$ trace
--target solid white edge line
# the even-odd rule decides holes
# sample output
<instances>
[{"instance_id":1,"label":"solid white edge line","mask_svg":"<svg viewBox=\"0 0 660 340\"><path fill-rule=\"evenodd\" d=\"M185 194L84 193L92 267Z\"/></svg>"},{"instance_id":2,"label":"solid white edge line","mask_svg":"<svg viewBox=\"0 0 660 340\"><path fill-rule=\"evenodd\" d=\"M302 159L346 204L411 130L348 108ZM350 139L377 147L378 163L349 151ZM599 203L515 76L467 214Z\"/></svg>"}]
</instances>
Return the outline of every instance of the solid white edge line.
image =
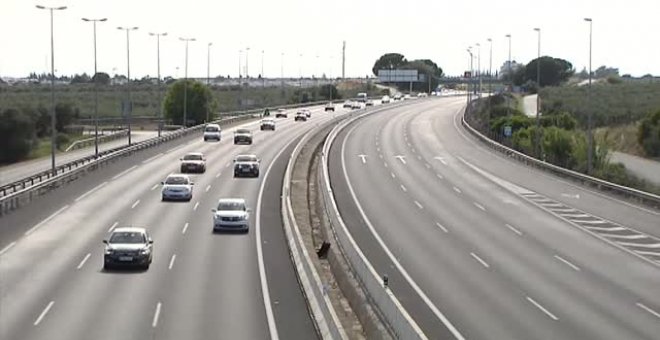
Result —
<instances>
[{"instance_id":1,"label":"solid white edge line","mask_svg":"<svg viewBox=\"0 0 660 340\"><path fill-rule=\"evenodd\" d=\"M99 189L105 186L109 182L103 182L85 193L76 198L74 201L77 202L81 200L90 195Z\"/></svg>"},{"instance_id":2,"label":"solid white edge line","mask_svg":"<svg viewBox=\"0 0 660 340\"><path fill-rule=\"evenodd\" d=\"M188 221L187 224L186 222L182 230L182 234L185 234L189 226L189 225Z\"/></svg>"},{"instance_id":3,"label":"solid white edge line","mask_svg":"<svg viewBox=\"0 0 660 340\"><path fill-rule=\"evenodd\" d=\"M438 222L436 222L436 226L438 227L446 233L448 233L448 229Z\"/></svg>"},{"instance_id":4,"label":"solid white edge line","mask_svg":"<svg viewBox=\"0 0 660 340\"><path fill-rule=\"evenodd\" d=\"M434 314L452 334L457 340L466 340L463 336L453 324L449 320L437 307L426 294L412 278L407 271L401 264L391 251L374 227L367 216L360 203L349 179L346 167L345 158L345 148L347 139L357 126L354 126L344 137L341 148L341 156L343 172L346 183L357 208L366 224L368 228L388 257L408 283Z\"/></svg>"},{"instance_id":5,"label":"solid white edge line","mask_svg":"<svg viewBox=\"0 0 660 340\"><path fill-rule=\"evenodd\" d=\"M69 207L69 205L65 205L65 206L61 208L37 224L27 231L26 231L24 235L28 236L31 234L43 225L50 221L51 220L63 211Z\"/></svg>"},{"instance_id":6,"label":"solid white edge line","mask_svg":"<svg viewBox=\"0 0 660 340\"><path fill-rule=\"evenodd\" d=\"M482 265L486 268L488 268L490 267L488 263L486 262L481 258L473 252L471 252L470 255Z\"/></svg>"},{"instance_id":7,"label":"solid white edge line","mask_svg":"<svg viewBox=\"0 0 660 340\"><path fill-rule=\"evenodd\" d=\"M118 221L117 221L115 222L114 222L110 228L109 227L108 232L112 232L113 229L118 225Z\"/></svg>"},{"instance_id":8,"label":"solid white edge line","mask_svg":"<svg viewBox=\"0 0 660 340\"><path fill-rule=\"evenodd\" d=\"M156 328L158 323L162 305L161 302L158 302L156 306L152 322L152 328Z\"/></svg>"},{"instance_id":9,"label":"solid white edge line","mask_svg":"<svg viewBox=\"0 0 660 340\"><path fill-rule=\"evenodd\" d=\"M558 255L554 255L554 258L562 262L576 271L580 271L580 268L567 260Z\"/></svg>"},{"instance_id":10,"label":"solid white edge line","mask_svg":"<svg viewBox=\"0 0 660 340\"><path fill-rule=\"evenodd\" d=\"M196 202L193 209L194 210L196 211L199 206L200 203L198 202Z\"/></svg>"},{"instance_id":11,"label":"solid white edge line","mask_svg":"<svg viewBox=\"0 0 660 340\"><path fill-rule=\"evenodd\" d=\"M50 301L49 303L42 312L39 316L35 321L33 325L35 326L39 325L39 324L43 319L52 307L54 305L54 301Z\"/></svg>"},{"instance_id":12,"label":"solid white edge line","mask_svg":"<svg viewBox=\"0 0 660 340\"><path fill-rule=\"evenodd\" d=\"M0 251L0 256L4 255L7 252L16 245L16 242L14 241L9 244L4 248L1 250Z\"/></svg>"},{"instance_id":13,"label":"solid white edge line","mask_svg":"<svg viewBox=\"0 0 660 340\"><path fill-rule=\"evenodd\" d=\"M522 236L522 232L511 225L507 223L504 225L513 232L520 236Z\"/></svg>"},{"instance_id":14,"label":"solid white edge line","mask_svg":"<svg viewBox=\"0 0 660 340\"><path fill-rule=\"evenodd\" d=\"M138 200L135 201L131 207L131 209L134 209L140 202L139 198Z\"/></svg>"},{"instance_id":15,"label":"solid white edge line","mask_svg":"<svg viewBox=\"0 0 660 340\"><path fill-rule=\"evenodd\" d=\"M554 320L557 321L560 319L557 317L529 296L526 296L526 299L540 310L546 314L548 316Z\"/></svg>"},{"instance_id":16,"label":"solid white edge line","mask_svg":"<svg viewBox=\"0 0 660 340\"><path fill-rule=\"evenodd\" d=\"M131 171L138 167L138 165L135 165L121 172L113 177L112 180L115 180Z\"/></svg>"},{"instance_id":17,"label":"solid white edge line","mask_svg":"<svg viewBox=\"0 0 660 340\"><path fill-rule=\"evenodd\" d=\"M168 268L170 271L173 268L174 262L176 258L176 254L173 254L171 257L171 259L169 263Z\"/></svg>"},{"instance_id":18,"label":"solid white edge line","mask_svg":"<svg viewBox=\"0 0 660 340\"><path fill-rule=\"evenodd\" d=\"M657 312L649 307L648 307L643 304L639 302L637 302L636 305L640 308L644 310L658 318L660 318L660 313Z\"/></svg>"},{"instance_id":19,"label":"solid white edge line","mask_svg":"<svg viewBox=\"0 0 660 340\"><path fill-rule=\"evenodd\" d=\"M77 267L78 270L80 270L84 265L89 258L90 258L91 254L92 253L88 253L82 260Z\"/></svg>"}]
</instances>

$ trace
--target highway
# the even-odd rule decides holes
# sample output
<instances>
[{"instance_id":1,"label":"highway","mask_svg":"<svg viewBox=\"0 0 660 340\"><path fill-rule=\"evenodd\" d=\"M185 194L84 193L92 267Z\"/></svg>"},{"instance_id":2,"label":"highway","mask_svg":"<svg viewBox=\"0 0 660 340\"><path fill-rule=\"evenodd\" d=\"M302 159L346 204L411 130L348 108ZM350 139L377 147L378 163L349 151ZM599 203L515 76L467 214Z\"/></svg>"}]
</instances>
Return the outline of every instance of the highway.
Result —
<instances>
[{"instance_id":1,"label":"highway","mask_svg":"<svg viewBox=\"0 0 660 340\"><path fill-rule=\"evenodd\" d=\"M96 339L313 339L316 333L292 266L282 228L280 214L280 193L287 160L298 139L319 124L346 112L338 106L337 113L325 113L319 106L312 108L312 118L306 122L294 122L291 110L288 119L277 119L277 131L259 131L258 121L239 125L254 130L254 145L233 145L231 128L224 129L222 142L204 142L201 135L183 138L120 160L62 188L46 195L0 220L0 339ZM102 271L103 240L110 230L120 226L145 226L154 238L154 260L149 271ZM179 158L188 152L203 152L207 158L206 174L191 175L195 183L193 199L189 202L161 202L160 183L168 174L179 171ZM250 231L246 234L212 234L212 211L219 198L243 197L252 209ZM262 159L260 178L233 178L232 160L238 153L253 153Z\"/></svg>"},{"instance_id":2,"label":"highway","mask_svg":"<svg viewBox=\"0 0 660 340\"><path fill-rule=\"evenodd\" d=\"M329 159L331 184L340 211L353 236L379 273L389 277L389 287L429 339L658 339L660 329L660 212L631 204L576 185L538 170L529 168L483 146L462 127L460 121L466 98L429 98L408 106L384 111L361 119L343 129L333 144Z\"/></svg>"},{"instance_id":3,"label":"highway","mask_svg":"<svg viewBox=\"0 0 660 340\"><path fill-rule=\"evenodd\" d=\"M34 174L51 169L51 155L36 159L17 163L0 167L0 185L7 184L27 177ZM66 152L56 153L56 165L64 164L75 160L81 158L95 154L95 148L92 144L92 146ZM128 138L125 137L99 144L99 152L128 144ZM136 143L157 136L157 132L153 131L138 131L132 131L132 143Z\"/></svg>"}]
</instances>

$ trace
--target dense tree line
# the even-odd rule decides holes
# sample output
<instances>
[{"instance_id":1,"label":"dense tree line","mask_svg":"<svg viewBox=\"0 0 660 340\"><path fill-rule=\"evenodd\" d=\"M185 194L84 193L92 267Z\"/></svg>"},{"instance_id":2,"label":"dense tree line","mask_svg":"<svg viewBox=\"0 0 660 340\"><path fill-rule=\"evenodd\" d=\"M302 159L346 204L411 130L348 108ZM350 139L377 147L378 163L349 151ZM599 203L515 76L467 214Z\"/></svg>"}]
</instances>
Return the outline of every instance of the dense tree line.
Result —
<instances>
[{"instance_id":1,"label":"dense tree line","mask_svg":"<svg viewBox=\"0 0 660 340\"><path fill-rule=\"evenodd\" d=\"M434 89L438 86L439 80L443 75L443 70L435 63L429 59L407 60L402 54L396 53L388 53L381 56L374 64L372 71L374 75L378 76L378 70L385 69L391 70L395 69L406 70L417 70L419 75L423 75L424 81L412 83L412 87L413 91L422 92L426 92L429 88ZM392 83L402 90L408 91L410 87L410 82L400 83Z\"/></svg>"}]
</instances>

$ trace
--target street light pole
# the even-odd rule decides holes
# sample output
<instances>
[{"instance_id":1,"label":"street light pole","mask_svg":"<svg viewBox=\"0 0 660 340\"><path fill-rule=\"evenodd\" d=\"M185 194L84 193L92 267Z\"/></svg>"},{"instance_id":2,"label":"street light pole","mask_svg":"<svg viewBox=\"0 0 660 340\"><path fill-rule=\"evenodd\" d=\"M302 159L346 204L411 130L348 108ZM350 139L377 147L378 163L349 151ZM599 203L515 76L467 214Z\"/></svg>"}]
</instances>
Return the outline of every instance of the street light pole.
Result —
<instances>
[{"instance_id":1,"label":"street light pole","mask_svg":"<svg viewBox=\"0 0 660 340\"><path fill-rule=\"evenodd\" d=\"M284 83L284 52L281 52L281 85L283 89Z\"/></svg>"},{"instance_id":2,"label":"street light pole","mask_svg":"<svg viewBox=\"0 0 660 340\"><path fill-rule=\"evenodd\" d=\"M261 53L261 71L262 87L265 87L265 83L264 68L264 50L262 50Z\"/></svg>"},{"instance_id":3,"label":"street light pole","mask_svg":"<svg viewBox=\"0 0 660 340\"><path fill-rule=\"evenodd\" d=\"M512 37L511 34L508 34L504 37L508 38L508 75L510 82L510 89L514 88L513 87L513 79L512 68L511 47L511 41ZM510 111L509 102L509 96L506 96L507 105L506 106L507 112L507 116L511 115L510 114L509 109Z\"/></svg>"},{"instance_id":4,"label":"street light pole","mask_svg":"<svg viewBox=\"0 0 660 340\"><path fill-rule=\"evenodd\" d=\"M93 23L93 34L94 56L94 77L92 78L94 82L94 93L95 99L94 114L95 136L95 158L99 158L98 141L98 79L93 79L98 75L97 68L97 55L96 32L96 22L103 22L107 21L107 18L94 19L82 18L83 21Z\"/></svg>"},{"instance_id":5,"label":"street light pole","mask_svg":"<svg viewBox=\"0 0 660 340\"><path fill-rule=\"evenodd\" d=\"M122 30L126 31L127 45L127 86L126 84L127 92L127 97L126 108L128 115L128 125L127 123L128 131L128 145L131 146L132 144L131 134L132 108L131 98L130 81L130 31L137 30L139 27L117 27L118 30Z\"/></svg>"},{"instance_id":6,"label":"street light pole","mask_svg":"<svg viewBox=\"0 0 660 340\"><path fill-rule=\"evenodd\" d=\"M302 61L303 53L299 54L299 72L300 86L302 89L303 84L302 71Z\"/></svg>"},{"instance_id":7,"label":"street light pole","mask_svg":"<svg viewBox=\"0 0 660 340\"><path fill-rule=\"evenodd\" d=\"M68 7L64 6L56 7L49 7L38 5L35 7L39 9L49 10L50 14L51 42L51 169L53 176L57 175L57 172L55 164L56 140L56 123L55 100L54 88L55 84L54 53L54 30L53 19L54 17L53 12L56 10L64 10Z\"/></svg>"},{"instance_id":8,"label":"street light pole","mask_svg":"<svg viewBox=\"0 0 660 340\"><path fill-rule=\"evenodd\" d=\"M210 92L210 51L212 44L210 41L207 45L207 84L206 84ZM207 105L206 123L207 122L209 122L210 114L210 108L208 104Z\"/></svg>"},{"instance_id":9,"label":"street light pole","mask_svg":"<svg viewBox=\"0 0 660 340\"><path fill-rule=\"evenodd\" d=\"M470 72L469 73L467 93L467 103L468 109L471 99L471 91L472 91L470 87L472 81L473 75L473 56L471 46L467 48L467 52L468 52L470 57L469 68Z\"/></svg>"},{"instance_id":10,"label":"street light pole","mask_svg":"<svg viewBox=\"0 0 660 340\"><path fill-rule=\"evenodd\" d=\"M183 115L183 120L182 125L184 129L187 125L187 96L188 74L188 45L190 41L196 41L196 38L185 38L179 37L180 40L185 42L185 54L184 77L184 92Z\"/></svg>"},{"instance_id":11,"label":"street light pole","mask_svg":"<svg viewBox=\"0 0 660 340\"><path fill-rule=\"evenodd\" d=\"M535 149L537 158L541 159L540 148L540 94L541 82L540 75L541 75L540 71L540 67L541 59L540 61L541 53L541 28L533 28L538 34L537 72L537 90L536 113L536 136Z\"/></svg>"},{"instance_id":12,"label":"street light pole","mask_svg":"<svg viewBox=\"0 0 660 340\"><path fill-rule=\"evenodd\" d=\"M477 91L479 95L480 98L481 96L482 84L481 63L480 65L481 57L481 47L480 43L476 43L477 49L478 47L477 60L478 60L477 65L478 71L477 69L478 79L478 89Z\"/></svg>"},{"instance_id":13,"label":"street light pole","mask_svg":"<svg viewBox=\"0 0 660 340\"><path fill-rule=\"evenodd\" d=\"M488 37L487 41L489 42L489 68L488 77L489 75L488 84L488 109L489 117L490 119L491 113L491 106L492 86L492 39Z\"/></svg>"},{"instance_id":14,"label":"street light pole","mask_svg":"<svg viewBox=\"0 0 660 340\"><path fill-rule=\"evenodd\" d=\"M162 131L162 90L160 70L160 36L167 36L166 31L161 33L149 33L150 36L156 36L157 40L157 64L158 100L158 137L161 137Z\"/></svg>"},{"instance_id":15,"label":"street light pole","mask_svg":"<svg viewBox=\"0 0 660 340\"><path fill-rule=\"evenodd\" d=\"M246 62L245 71L246 77L249 81L249 52L250 48L248 46L246 49Z\"/></svg>"},{"instance_id":16,"label":"street light pole","mask_svg":"<svg viewBox=\"0 0 660 340\"><path fill-rule=\"evenodd\" d=\"M239 66L238 71L239 69L238 77L239 79L242 78L242 50L239 50Z\"/></svg>"},{"instance_id":17,"label":"street light pole","mask_svg":"<svg viewBox=\"0 0 660 340\"><path fill-rule=\"evenodd\" d=\"M593 144L592 121L591 98L592 74L592 26L593 22L591 18L585 18L584 20L589 23L589 74L588 93L587 100L588 122L587 126L588 134L587 166L587 174L591 174L593 169Z\"/></svg>"}]
</instances>

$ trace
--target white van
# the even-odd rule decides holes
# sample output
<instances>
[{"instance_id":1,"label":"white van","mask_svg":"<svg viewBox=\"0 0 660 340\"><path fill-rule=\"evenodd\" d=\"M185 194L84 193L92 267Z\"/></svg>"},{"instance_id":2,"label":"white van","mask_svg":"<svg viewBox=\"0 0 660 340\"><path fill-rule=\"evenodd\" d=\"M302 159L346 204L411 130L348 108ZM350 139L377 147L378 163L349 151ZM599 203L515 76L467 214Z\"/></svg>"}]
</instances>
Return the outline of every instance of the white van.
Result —
<instances>
[{"instance_id":1,"label":"white van","mask_svg":"<svg viewBox=\"0 0 660 340\"><path fill-rule=\"evenodd\" d=\"M365 103L367 100L367 93L358 93L357 96L357 102Z\"/></svg>"},{"instance_id":2,"label":"white van","mask_svg":"<svg viewBox=\"0 0 660 340\"><path fill-rule=\"evenodd\" d=\"M204 129L204 133L203 135L204 141L211 140L215 140L220 141L221 139L221 127L217 124L207 124Z\"/></svg>"}]
</instances>

